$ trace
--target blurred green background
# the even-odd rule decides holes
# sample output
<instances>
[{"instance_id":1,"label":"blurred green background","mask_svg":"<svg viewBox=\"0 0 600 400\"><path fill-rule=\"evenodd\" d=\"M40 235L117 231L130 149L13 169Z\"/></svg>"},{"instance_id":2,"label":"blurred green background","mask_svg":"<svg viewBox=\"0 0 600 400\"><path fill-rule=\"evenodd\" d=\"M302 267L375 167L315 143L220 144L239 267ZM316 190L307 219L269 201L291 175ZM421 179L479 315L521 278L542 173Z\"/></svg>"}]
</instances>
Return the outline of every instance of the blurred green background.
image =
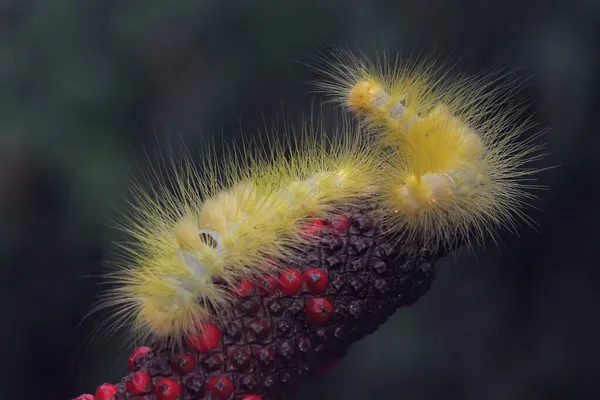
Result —
<instances>
[{"instance_id":1,"label":"blurred green background","mask_svg":"<svg viewBox=\"0 0 600 400\"><path fill-rule=\"evenodd\" d=\"M305 386L295 399L401 400L454 399L600 399L600 328L598 324L600 292L598 249L600 214L598 136L600 2L595 0L547 1L536 0L384 1L367 0L323 1L157 1L0 0L0 344L0 399L67 399L125 375L127 351L116 339L84 341L97 319L78 325L100 290L96 277L119 234L110 227L109 213L122 208L130 175L144 159L143 148L153 149L157 137L181 137L190 149L207 133L235 136L242 130L250 133L283 110L294 120L313 100L305 81L316 77L304 64L326 40L370 52L385 44L391 51L429 51L434 45L441 54L460 58L459 68L474 73L493 67L520 67L519 75L533 77L523 95L531 100L537 122L550 129L546 137L551 155L545 164L562 166L540 176L541 183L551 187L536 204L544 211L531 214L541 225L539 233L524 227L520 237L505 236L505 244L444 261L432 291L413 307L399 312L381 330L354 346L346 359L329 375Z\"/></svg>"}]
</instances>

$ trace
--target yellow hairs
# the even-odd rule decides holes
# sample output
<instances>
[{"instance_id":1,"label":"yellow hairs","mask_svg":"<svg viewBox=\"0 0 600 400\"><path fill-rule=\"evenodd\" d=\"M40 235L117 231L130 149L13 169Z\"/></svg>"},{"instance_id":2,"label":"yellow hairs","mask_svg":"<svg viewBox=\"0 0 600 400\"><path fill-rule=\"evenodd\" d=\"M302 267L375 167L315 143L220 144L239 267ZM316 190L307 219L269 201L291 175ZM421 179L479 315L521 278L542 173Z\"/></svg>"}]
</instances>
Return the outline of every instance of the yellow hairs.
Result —
<instances>
[{"instance_id":1,"label":"yellow hairs","mask_svg":"<svg viewBox=\"0 0 600 400\"><path fill-rule=\"evenodd\" d=\"M246 144L243 162L232 153L226 162L211 161L198 168L185 158L174 163L169 177L150 191L138 187L131 215L123 225L136 244L125 247L125 257L117 266L117 272L109 278L119 285L107 294L98 307L116 307L115 323L132 322L136 338L153 338L169 345L179 343L182 338L200 332L203 322L221 319L230 312L235 296L231 288L245 279L257 282L265 275L278 273L275 260L294 256L293 249L301 248L310 238L302 234L304 225L312 217L325 217L340 208L360 204L381 190L381 160L376 147L362 135L358 127L343 123L339 131L331 138L324 130L307 125L294 135L278 141L271 132L268 147ZM165 182L169 182L175 192L169 191ZM221 186L220 181L230 182L230 186Z\"/></svg>"},{"instance_id":2,"label":"yellow hairs","mask_svg":"<svg viewBox=\"0 0 600 400\"><path fill-rule=\"evenodd\" d=\"M495 238L499 228L513 229L518 221L531 222L523 210L532 198L530 189L537 188L527 182L539 170L530 165L541 157L542 145L537 142L538 135L522 138L529 125L527 120L519 122L522 108L510 98L516 88L515 82L503 86L497 85L499 76L467 77L452 73L451 69L436 68L434 61L392 58L385 54L374 62L344 49L333 53L319 69L326 77L316 88L362 119L369 130L378 136L393 154L386 169L387 178L382 187L382 210L393 232L412 239L416 237L435 246L470 245L472 240L482 241L488 235Z\"/></svg>"}]
</instances>

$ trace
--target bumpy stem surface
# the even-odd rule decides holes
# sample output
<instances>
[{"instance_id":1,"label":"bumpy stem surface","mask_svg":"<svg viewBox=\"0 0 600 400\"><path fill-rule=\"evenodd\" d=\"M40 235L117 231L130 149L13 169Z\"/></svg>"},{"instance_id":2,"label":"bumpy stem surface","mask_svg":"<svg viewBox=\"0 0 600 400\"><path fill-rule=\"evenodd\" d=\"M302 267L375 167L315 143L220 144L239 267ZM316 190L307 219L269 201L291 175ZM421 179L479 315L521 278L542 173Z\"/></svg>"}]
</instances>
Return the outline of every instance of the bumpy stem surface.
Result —
<instances>
[{"instance_id":1,"label":"bumpy stem surface","mask_svg":"<svg viewBox=\"0 0 600 400\"><path fill-rule=\"evenodd\" d=\"M325 221L313 221L311 233L317 236L314 247L308 249L295 261L278 260L285 266L279 280L268 278L260 288L249 284L238 287L241 296L233 317L221 324L207 326L203 335L187 343L183 353L174 354L145 347L136 349L130 359L130 374L117 384L101 386L95 395L83 399L103 400L108 399L181 400L204 399L233 400L261 400L282 399L294 393L303 382L317 375L345 354L350 345L378 329L399 307L412 305L428 291L434 278L434 263L446 254L445 250L434 251L416 243L399 243L384 234L374 221L372 208L366 207L359 209L350 209Z\"/></svg>"}]
</instances>

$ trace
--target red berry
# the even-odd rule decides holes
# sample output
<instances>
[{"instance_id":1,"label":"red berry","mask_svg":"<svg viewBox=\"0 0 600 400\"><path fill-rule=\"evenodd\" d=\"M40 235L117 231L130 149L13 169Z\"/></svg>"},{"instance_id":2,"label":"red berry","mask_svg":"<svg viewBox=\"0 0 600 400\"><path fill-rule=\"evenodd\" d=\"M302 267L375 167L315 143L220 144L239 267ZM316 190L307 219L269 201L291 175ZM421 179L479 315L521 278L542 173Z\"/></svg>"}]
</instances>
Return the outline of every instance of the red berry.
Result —
<instances>
[{"instance_id":1,"label":"red berry","mask_svg":"<svg viewBox=\"0 0 600 400\"><path fill-rule=\"evenodd\" d=\"M339 214L334 216L330 218L330 225L334 232L340 235L342 235L346 233L350 225L350 221L349 218L342 214Z\"/></svg>"},{"instance_id":2,"label":"red berry","mask_svg":"<svg viewBox=\"0 0 600 400\"><path fill-rule=\"evenodd\" d=\"M179 400L181 391L180 385L174 380L170 378L162 378L155 382L155 391L157 400Z\"/></svg>"},{"instance_id":3,"label":"red berry","mask_svg":"<svg viewBox=\"0 0 600 400\"><path fill-rule=\"evenodd\" d=\"M146 346L142 346L134 349L134 350L129 357L128 362L128 367L131 372L134 368L135 364L135 360L139 357L143 357L149 355L152 351L151 347Z\"/></svg>"},{"instance_id":4,"label":"red berry","mask_svg":"<svg viewBox=\"0 0 600 400\"><path fill-rule=\"evenodd\" d=\"M258 284L257 285L261 294L266 296L271 295L273 295L277 290L279 285L277 279L269 275L264 275L260 280Z\"/></svg>"},{"instance_id":5,"label":"red berry","mask_svg":"<svg viewBox=\"0 0 600 400\"><path fill-rule=\"evenodd\" d=\"M90 394L83 394L72 400L94 400L94 396Z\"/></svg>"},{"instance_id":6,"label":"red berry","mask_svg":"<svg viewBox=\"0 0 600 400\"><path fill-rule=\"evenodd\" d=\"M254 285L251 281L247 279L243 279L236 287L234 293L240 297L244 297L250 295L254 287Z\"/></svg>"},{"instance_id":7,"label":"red berry","mask_svg":"<svg viewBox=\"0 0 600 400\"><path fill-rule=\"evenodd\" d=\"M136 395L141 395L150 393L152 389L152 383L151 379L147 373L138 371L133 373L128 376L125 385L127 392Z\"/></svg>"},{"instance_id":8,"label":"red berry","mask_svg":"<svg viewBox=\"0 0 600 400\"><path fill-rule=\"evenodd\" d=\"M187 340L187 344L194 348L201 353L205 353L213 350L218 347L221 337L221 332L217 326L213 324L209 323L203 323L200 329L201 333L196 335L192 335L188 336Z\"/></svg>"},{"instance_id":9,"label":"red berry","mask_svg":"<svg viewBox=\"0 0 600 400\"><path fill-rule=\"evenodd\" d=\"M95 400L112 400L116 397L118 390L117 386L112 384L106 383L103 384L97 388L95 395Z\"/></svg>"},{"instance_id":10,"label":"red berry","mask_svg":"<svg viewBox=\"0 0 600 400\"><path fill-rule=\"evenodd\" d=\"M314 218L303 227L301 233L305 239L309 239L319 237L321 233L325 228L325 224L321 220Z\"/></svg>"},{"instance_id":11,"label":"red berry","mask_svg":"<svg viewBox=\"0 0 600 400\"><path fill-rule=\"evenodd\" d=\"M171 362L172 367L178 372L183 374L191 372L194 368L196 364L196 359L192 355L183 353L182 354L178 354L172 357Z\"/></svg>"},{"instance_id":12,"label":"red berry","mask_svg":"<svg viewBox=\"0 0 600 400\"><path fill-rule=\"evenodd\" d=\"M306 310L308 319L313 323L321 325L326 323L330 318L333 313L333 306L330 301L324 298L319 297L315 297L310 299L306 304Z\"/></svg>"},{"instance_id":13,"label":"red berry","mask_svg":"<svg viewBox=\"0 0 600 400\"><path fill-rule=\"evenodd\" d=\"M253 394L249 395L247 395L242 398L242 400L262 400L262 396L257 395Z\"/></svg>"},{"instance_id":14,"label":"red berry","mask_svg":"<svg viewBox=\"0 0 600 400\"><path fill-rule=\"evenodd\" d=\"M230 379L226 377L222 376L213 376L208 382L207 387L208 391L214 395L217 399L222 400L228 399L233 392L233 385Z\"/></svg>"},{"instance_id":15,"label":"red berry","mask_svg":"<svg viewBox=\"0 0 600 400\"><path fill-rule=\"evenodd\" d=\"M302 278L301 274L297 271L292 269L289 269L284 271L281 275L279 279L279 283L282 291L283 292L289 295L293 295L297 293L300 289L302 285Z\"/></svg>"},{"instance_id":16,"label":"red berry","mask_svg":"<svg viewBox=\"0 0 600 400\"><path fill-rule=\"evenodd\" d=\"M323 270L316 268L310 268L304 272L304 281L306 282L307 286L312 293L322 293L326 290L328 283L328 278L326 274Z\"/></svg>"}]
</instances>

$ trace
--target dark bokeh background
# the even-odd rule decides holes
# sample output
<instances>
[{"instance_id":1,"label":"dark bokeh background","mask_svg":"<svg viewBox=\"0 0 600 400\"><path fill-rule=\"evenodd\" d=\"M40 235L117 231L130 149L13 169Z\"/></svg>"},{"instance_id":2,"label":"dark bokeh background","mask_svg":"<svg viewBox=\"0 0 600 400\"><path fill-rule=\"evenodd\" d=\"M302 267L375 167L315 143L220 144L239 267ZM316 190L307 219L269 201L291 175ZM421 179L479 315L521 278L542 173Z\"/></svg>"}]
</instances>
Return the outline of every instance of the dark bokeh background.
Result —
<instances>
[{"instance_id":1,"label":"dark bokeh background","mask_svg":"<svg viewBox=\"0 0 600 400\"><path fill-rule=\"evenodd\" d=\"M160 1L0 0L0 338L0 399L68 399L105 381L115 381L125 373L127 349L120 349L118 341L98 339L84 346L94 319L77 326L98 294L97 274L118 233L109 228L108 213L123 206L129 173L143 157L142 146L152 148L156 136L181 136L190 148L204 132L238 134L241 127L249 132L284 110L293 117L310 107L309 87L302 82L315 76L298 61L306 61L324 40L369 51L383 44L393 51L428 51L434 44L440 53L461 58L459 68L475 72L496 66L521 67L520 74L534 76L523 95L530 97L540 125L549 127L547 164L562 166L541 175L542 183L550 186L537 205L544 210L532 215L541 225L539 232L524 228L521 237L506 237L506 245L445 261L431 293L413 307L400 312L379 331L353 347L349 356L329 375L306 386L295 399L446 399L600 399L599 311L600 271L597 250L600 221L598 107L598 63L600 2L595 0L547 1L536 0L382 1L367 0L299 1Z\"/></svg>"}]
</instances>

